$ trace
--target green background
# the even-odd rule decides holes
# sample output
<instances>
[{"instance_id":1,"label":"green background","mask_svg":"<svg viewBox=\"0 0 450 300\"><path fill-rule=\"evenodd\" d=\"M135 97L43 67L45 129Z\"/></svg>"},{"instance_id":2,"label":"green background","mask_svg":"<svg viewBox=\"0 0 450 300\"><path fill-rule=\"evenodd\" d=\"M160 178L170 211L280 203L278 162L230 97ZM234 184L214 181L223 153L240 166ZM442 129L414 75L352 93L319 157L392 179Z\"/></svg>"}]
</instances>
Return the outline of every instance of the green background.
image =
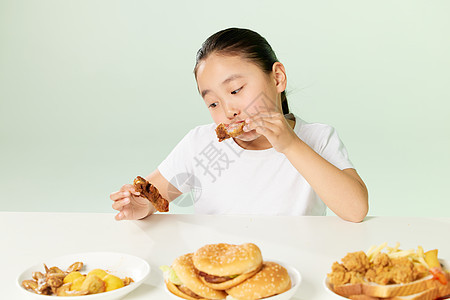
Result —
<instances>
[{"instance_id":1,"label":"green background","mask_svg":"<svg viewBox=\"0 0 450 300\"><path fill-rule=\"evenodd\" d=\"M196 52L204 40L215 32L228 27L248 27L266 37L288 70L288 97L292 111L307 121L326 123L335 127L349 152L350 157L369 189L371 215L428 216L449 216L450 154L450 1L216 1L168 1L44 0L38 1L0 0L0 209L6 211L45 211L112 212L109 194L138 175L148 175L192 127L212 121L197 91L193 71ZM171 210L178 213L191 212L192 206L173 206Z\"/></svg>"}]
</instances>

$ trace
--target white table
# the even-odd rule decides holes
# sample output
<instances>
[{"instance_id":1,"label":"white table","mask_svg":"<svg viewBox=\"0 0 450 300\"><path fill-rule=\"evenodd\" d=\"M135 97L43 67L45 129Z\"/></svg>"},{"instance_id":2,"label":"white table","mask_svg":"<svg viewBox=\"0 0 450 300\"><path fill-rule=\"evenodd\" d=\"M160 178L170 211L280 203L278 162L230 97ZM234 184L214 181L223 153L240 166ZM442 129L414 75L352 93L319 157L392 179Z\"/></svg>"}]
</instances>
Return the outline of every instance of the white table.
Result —
<instances>
[{"instance_id":1,"label":"white table","mask_svg":"<svg viewBox=\"0 0 450 300\"><path fill-rule=\"evenodd\" d=\"M363 222L358 224L346 222L336 217L276 217L242 216L156 215L140 221L115 221L112 214L82 213L26 213L0 212L1 254L0 271L1 299L28 299L16 288L15 281L18 274L29 266L49 258L77 252L104 251L122 252L142 257L150 263L152 270L148 280L124 299L170 299L163 288L162 274L158 267L164 264L170 265L177 256L193 251L206 244L219 242L236 243L253 242L259 246L265 259L270 258L280 260L299 269L303 279L295 298L304 300L317 299L334 299L324 289L322 283L333 262L341 259L348 252L366 250L371 246L387 242L392 246L399 241L402 249L410 249L422 245L425 250L439 248L439 257L450 259L450 218L433 218L369 217Z\"/></svg>"}]
</instances>

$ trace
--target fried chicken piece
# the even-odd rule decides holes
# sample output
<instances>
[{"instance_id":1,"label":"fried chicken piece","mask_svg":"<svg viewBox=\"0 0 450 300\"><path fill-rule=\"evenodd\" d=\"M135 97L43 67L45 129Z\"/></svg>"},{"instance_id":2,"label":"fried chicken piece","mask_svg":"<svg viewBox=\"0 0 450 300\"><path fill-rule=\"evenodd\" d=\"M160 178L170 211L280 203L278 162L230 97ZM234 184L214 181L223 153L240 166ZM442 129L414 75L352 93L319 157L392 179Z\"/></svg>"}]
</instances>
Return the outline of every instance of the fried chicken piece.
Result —
<instances>
[{"instance_id":1,"label":"fried chicken piece","mask_svg":"<svg viewBox=\"0 0 450 300\"><path fill-rule=\"evenodd\" d=\"M333 285L342 285L350 282L351 277L343 265L338 263L339 262L334 262L332 266L332 272L328 274L328 277L330 281Z\"/></svg>"},{"instance_id":2,"label":"fried chicken piece","mask_svg":"<svg viewBox=\"0 0 450 300\"><path fill-rule=\"evenodd\" d=\"M226 139L239 136L240 135L244 132L243 128L245 124L246 123L242 121L240 122L233 123L229 124L225 124L221 123L216 127L216 134L220 142Z\"/></svg>"},{"instance_id":3,"label":"fried chicken piece","mask_svg":"<svg viewBox=\"0 0 450 300\"><path fill-rule=\"evenodd\" d=\"M381 271L376 274L374 280L373 278L373 282L383 285L386 285L393 282L393 274L390 270L389 268L383 268ZM367 277L367 272L366 274L366 279Z\"/></svg>"},{"instance_id":4,"label":"fried chicken piece","mask_svg":"<svg viewBox=\"0 0 450 300\"><path fill-rule=\"evenodd\" d=\"M429 270L423 265L419 263L415 264L414 265L414 274L415 280L417 280L427 276L430 274Z\"/></svg>"},{"instance_id":5,"label":"fried chicken piece","mask_svg":"<svg viewBox=\"0 0 450 300\"><path fill-rule=\"evenodd\" d=\"M332 272L328 275L330 282L334 285L341 285L349 283L354 284L360 283L364 282L364 275L365 274L354 271L348 271L344 266L344 265L337 263L339 262L334 262L332 266Z\"/></svg>"},{"instance_id":6,"label":"fried chicken piece","mask_svg":"<svg viewBox=\"0 0 450 300\"><path fill-rule=\"evenodd\" d=\"M368 281L373 282L384 285L391 284L404 283L408 283L414 281L419 278L418 276L424 270L418 269L416 271L416 267L407 257L390 259L385 253L381 253L374 257L374 262L372 267L366 272L365 276Z\"/></svg>"},{"instance_id":7,"label":"fried chicken piece","mask_svg":"<svg viewBox=\"0 0 450 300\"><path fill-rule=\"evenodd\" d=\"M342 262L345 268L349 271L356 271L354 272L364 273L369 269L370 265L369 260L366 254L362 251L357 251L359 252L348 253L342 260Z\"/></svg>"},{"instance_id":8,"label":"fried chicken piece","mask_svg":"<svg viewBox=\"0 0 450 300\"><path fill-rule=\"evenodd\" d=\"M395 283L407 283L411 282L415 280L414 273L414 265L408 258L404 257L402 258L392 259L392 268L390 271L392 274L392 281Z\"/></svg>"},{"instance_id":9,"label":"fried chicken piece","mask_svg":"<svg viewBox=\"0 0 450 300\"><path fill-rule=\"evenodd\" d=\"M387 254L385 253L380 252L374 257L373 261L373 265L376 267L386 267L392 265L391 260Z\"/></svg>"},{"instance_id":10,"label":"fried chicken piece","mask_svg":"<svg viewBox=\"0 0 450 300\"><path fill-rule=\"evenodd\" d=\"M161 196L157 188L141 176L137 176L134 180L133 184L135 189L143 196L150 201L157 211L164 212L169 212L169 202Z\"/></svg>"},{"instance_id":11,"label":"fried chicken piece","mask_svg":"<svg viewBox=\"0 0 450 300\"><path fill-rule=\"evenodd\" d=\"M352 284L363 283L364 281L364 274L359 272L353 271L348 272L348 273L350 277L350 283Z\"/></svg>"}]
</instances>

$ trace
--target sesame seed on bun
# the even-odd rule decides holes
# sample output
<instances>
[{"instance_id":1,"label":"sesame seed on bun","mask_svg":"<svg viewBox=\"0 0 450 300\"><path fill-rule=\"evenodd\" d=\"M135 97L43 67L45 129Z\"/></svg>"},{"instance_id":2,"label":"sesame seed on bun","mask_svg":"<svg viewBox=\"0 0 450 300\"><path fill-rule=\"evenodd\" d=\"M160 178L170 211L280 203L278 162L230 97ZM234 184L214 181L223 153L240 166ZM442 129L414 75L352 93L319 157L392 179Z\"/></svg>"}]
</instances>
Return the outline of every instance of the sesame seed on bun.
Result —
<instances>
[{"instance_id":1,"label":"sesame seed on bun","mask_svg":"<svg viewBox=\"0 0 450 300\"><path fill-rule=\"evenodd\" d=\"M226 290L229 295L236 299L240 299L253 300L260 299L283 293L291 288L291 279L286 269L282 266L273 262L264 262L261 270L255 275L236 286Z\"/></svg>"},{"instance_id":2,"label":"sesame seed on bun","mask_svg":"<svg viewBox=\"0 0 450 300\"><path fill-rule=\"evenodd\" d=\"M194 265L200 272L200 277L203 283L212 288L222 290L228 289L242 282L255 274L261 269L263 260L259 247L251 243L247 243L240 245L236 245L223 243L206 245L196 251L193 256L193 261Z\"/></svg>"}]
</instances>

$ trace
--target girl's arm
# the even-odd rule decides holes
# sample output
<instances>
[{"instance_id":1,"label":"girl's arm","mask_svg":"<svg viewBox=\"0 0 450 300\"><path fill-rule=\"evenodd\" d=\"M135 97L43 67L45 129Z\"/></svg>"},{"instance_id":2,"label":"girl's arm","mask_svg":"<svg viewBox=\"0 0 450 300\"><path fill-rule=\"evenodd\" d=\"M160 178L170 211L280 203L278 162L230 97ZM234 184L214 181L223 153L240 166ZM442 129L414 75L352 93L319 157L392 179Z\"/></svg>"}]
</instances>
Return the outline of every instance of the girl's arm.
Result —
<instances>
[{"instance_id":1,"label":"girl's arm","mask_svg":"<svg viewBox=\"0 0 450 300\"><path fill-rule=\"evenodd\" d=\"M279 152L284 154L292 164L307 181L327 206L337 215L346 220L354 222L361 222L367 214L368 210L368 191L363 181L354 169L350 169L340 170L317 153L299 138L288 123L283 114L270 112L272 113L259 113L246 120L247 125L245 129L247 131L253 130L265 136L272 146Z\"/></svg>"},{"instance_id":2,"label":"girl's arm","mask_svg":"<svg viewBox=\"0 0 450 300\"><path fill-rule=\"evenodd\" d=\"M357 173L355 169L347 169L341 170L336 167L323 158L312 149L299 138L283 152L294 167L298 170L328 207L337 215L346 220L354 222L361 222L367 214L368 210L368 191L363 181Z\"/></svg>"}]
</instances>

